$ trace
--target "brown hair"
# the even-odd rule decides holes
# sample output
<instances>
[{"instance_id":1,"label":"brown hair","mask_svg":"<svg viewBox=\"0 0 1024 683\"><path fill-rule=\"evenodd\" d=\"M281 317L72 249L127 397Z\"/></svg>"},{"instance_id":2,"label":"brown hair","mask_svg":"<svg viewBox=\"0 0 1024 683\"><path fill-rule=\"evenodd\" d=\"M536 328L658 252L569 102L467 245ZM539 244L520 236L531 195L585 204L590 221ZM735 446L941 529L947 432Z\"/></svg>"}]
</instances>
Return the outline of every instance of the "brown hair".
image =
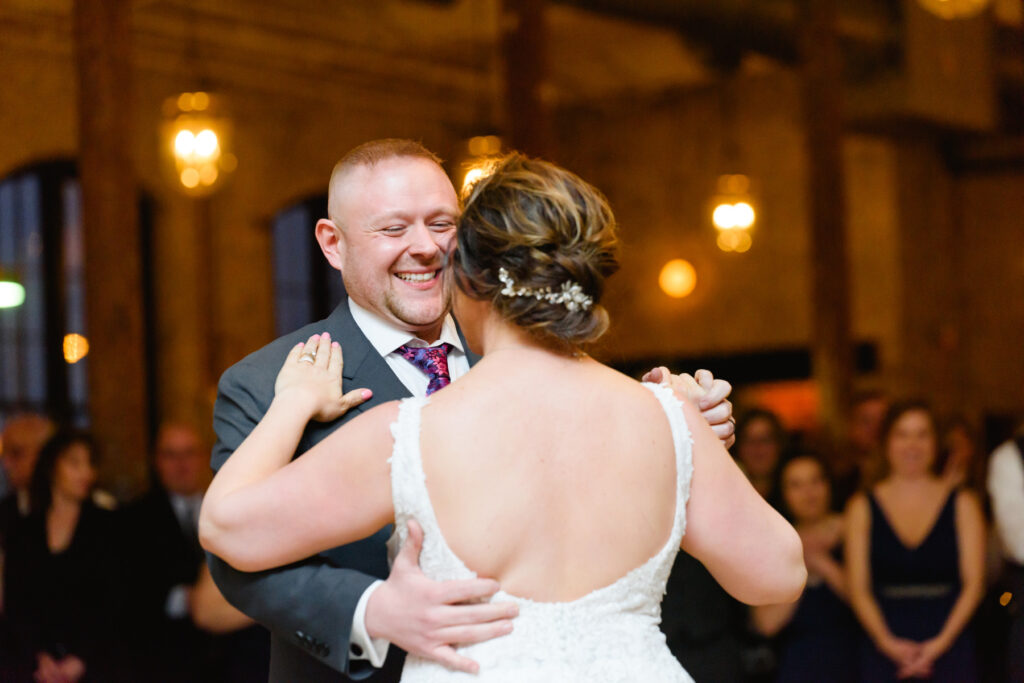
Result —
<instances>
[{"instance_id":1,"label":"brown hair","mask_svg":"<svg viewBox=\"0 0 1024 683\"><path fill-rule=\"evenodd\" d=\"M618 270L616 221L606 199L598 190L574 174L551 163L512 153L494 162L488 173L470 189L457 230L457 248L453 271L459 288L473 298L489 301L505 319L550 342L571 347L597 340L610 324L607 312L600 304L606 278ZM567 283L577 283L594 304L572 311L566 305L528 296L507 296L500 293L503 288L498 276L499 269L505 267L517 288L558 291Z\"/></svg>"},{"instance_id":2,"label":"brown hair","mask_svg":"<svg viewBox=\"0 0 1024 683\"><path fill-rule=\"evenodd\" d=\"M935 450L931 467L932 474L939 475L939 436L936 417L929 403L921 399L914 399L900 400L890 406L883 420L880 432L881 437L879 451L874 460L874 472L866 477L868 486L873 485L888 477L891 470L888 455L889 443L896 425L905 415L914 412L922 412L928 420L935 442Z\"/></svg>"}]
</instances>

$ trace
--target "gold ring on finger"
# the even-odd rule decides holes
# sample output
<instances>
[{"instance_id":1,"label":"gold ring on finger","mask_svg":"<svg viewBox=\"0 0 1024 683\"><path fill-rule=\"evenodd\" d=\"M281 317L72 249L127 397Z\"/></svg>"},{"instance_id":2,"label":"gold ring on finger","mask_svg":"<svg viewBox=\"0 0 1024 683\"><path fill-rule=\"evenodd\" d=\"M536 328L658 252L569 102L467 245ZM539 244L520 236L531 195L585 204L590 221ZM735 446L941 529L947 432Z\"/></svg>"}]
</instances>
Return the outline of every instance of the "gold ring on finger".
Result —
<instances>
[{"instance_id":1,"label":"gold ring on finger","mask_svg":"<svg viewBox=\"0 0 1024 683\"><path fill-rule=\"evenodd\" d=\"M311 364L315 364L316 354L312 352L303 352L298 359L299 362L303 362Z\"/></svg>"}]
</instances>

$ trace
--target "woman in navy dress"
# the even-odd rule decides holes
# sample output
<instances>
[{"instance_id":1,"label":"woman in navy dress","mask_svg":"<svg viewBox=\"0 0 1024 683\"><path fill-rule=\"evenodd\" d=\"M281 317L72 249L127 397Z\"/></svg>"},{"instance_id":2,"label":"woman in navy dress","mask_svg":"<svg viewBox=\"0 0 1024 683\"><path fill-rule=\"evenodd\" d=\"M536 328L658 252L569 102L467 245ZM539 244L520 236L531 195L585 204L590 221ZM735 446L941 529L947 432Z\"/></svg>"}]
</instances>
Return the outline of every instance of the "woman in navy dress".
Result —
<instances>
[{"instance_id":1,"label":"woman in navy dress","mask_svg":"<svg viewBox=\"0 0 1024 683\"><path fill-rule=\"evenodd\" d=\"M779 661L776 679L777 683L817 683L824 680L833 683L853 683L858 680L858 648L859 629L847 604L847 582L842 563L843 519L831 511L831 487L823 461L813 454L802 453L788 460L780 467L778 488L784 512L794 524L802 539L808 574L807 585L801 598L795 603L752 608L752 621L758 631L769 638L777 635Z\"/></svg>"},{"instance_id":2,"label":"woman in navy dress","mask_svg":"<svg viewBox=\"0 0 1024 683\"><path fill-rule=\"evenodd\" d=\"M980 504L972 492L953 489L935 471L937 444L934 416L923 403L905 403L892 406L884 424L883 443L886 473L873 488L852 498L847 510L846 560L852 606L869 638L862 649L861 674L863 681L923 680L968 683L977 680L974 645L968 625L984 591L985 526Z\"/></svg>"}]
</instances>

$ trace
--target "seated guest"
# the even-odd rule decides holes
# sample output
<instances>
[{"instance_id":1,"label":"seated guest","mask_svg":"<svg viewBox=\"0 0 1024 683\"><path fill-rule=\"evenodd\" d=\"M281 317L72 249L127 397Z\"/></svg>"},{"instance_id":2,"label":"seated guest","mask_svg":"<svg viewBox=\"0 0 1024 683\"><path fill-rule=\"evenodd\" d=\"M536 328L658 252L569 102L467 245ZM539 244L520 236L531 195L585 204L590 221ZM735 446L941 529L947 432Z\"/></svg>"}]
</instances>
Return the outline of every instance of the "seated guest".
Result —
<instances>
[{"instance_id":1,"label":"seated guest","mask_svg":"<svg viewBox=\"0 0 1024 683\"><path fill-rule=\"evenodd\" d=\"M985 524L978 498L966 489L953 489L936 473L937 437L933 413L922 403L911 402L894 405L885 418L882 433L883 460L880 481L867 492L856 494L847 508L845 553L851 600L854 611L870 639L862 649L861 676L864 681L888 681L914 677L963 683L977 680L975 650L969 624L984 591Z\"/></svg>"},{"instance_id":2,"label":"seated guest","mask_svg":"<svg viewBox=\"0 0 1024 683\"><path fill-rule=\"evenodd\" d=\"M131 589L133 596L134 621L140 625L133 643L145 661L149 681L236 681L225 669L238 668L223 663L237 654L257 668L249 680L266 678L266 656L259 643L266 639L265 631L255 626L252 635L232 635L230 648L225 637L214 637L193 621L193 601L200 597L208 608L211 600L208 588L196 595L197 583L206 560L198 541L198 517L204 491L209 481L208 452L196 430L184 424L165 424L159 429L152 459L154 483L148 492L124 510L125 523L133 540ZM243 645L246 639L258 641L254 646Z\"/></svg>"},{"instance_id":3,"label":"seated guest","mask_svg":"<svg viewBox=\"0 0 1024 683\"><path fill-rule=\"evenodd\" d=\"M808 575L807 585L800 599L794 603L751 608L754 627L768 638L778 635L779 657L777 681L786 683L827 681L838 683L858 681L857 648L859 629L846 602L848 593L846 577L842 565L843 520L841 516L831 511L831 490L824 464L816 455L801 453L787 460L780 469L779 484L783 511L794 524L802 539Z\"/></svg>"},{"instance_id":4,"label":"seated guest","mask_svg":"<svg viewBox=\"0 0 1024 683\"><path fill-rule=\"evenodd\" d=\"M117 594L119 568L118 543L112 513L96 507L90 499L96 479L95 446L88 434L61 430L41 449L30 486L31 514L11 528L4 570L4 587L7 616L18 637L18 661L42 681L100 681L123 680L117 628L121 606Z\"/></svg>"},{"instance_id":5,"label":"seated guest","mask_svg":"<svg viewBox=\"0 0 1024 683\"><path fill-rule=\"evenodd\" d=\"M1010 602L1005 606L1011 618L1009 638L1007 645L1006 681L1024 681L1024 426L1015 438L1000 445L991 455L987 483L996 530L1003 547L1006 561L1005 592L1009 594Z\"/></svg>"}]
</instances>

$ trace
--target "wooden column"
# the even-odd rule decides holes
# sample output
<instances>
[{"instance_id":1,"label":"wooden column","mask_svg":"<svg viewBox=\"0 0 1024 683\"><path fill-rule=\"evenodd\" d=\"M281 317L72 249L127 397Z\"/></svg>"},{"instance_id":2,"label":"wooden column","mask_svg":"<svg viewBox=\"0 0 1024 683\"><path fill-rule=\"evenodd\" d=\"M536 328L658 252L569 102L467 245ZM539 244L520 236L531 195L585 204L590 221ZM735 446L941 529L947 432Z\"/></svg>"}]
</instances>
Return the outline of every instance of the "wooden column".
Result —
<instances>
[{"instance_id":1,"label":"wooden column","mask_svg":"<svg viewBox=\"0 0 1024 683\"><path fill-rule=\"evenodd\" d=\"M544 0L502 0L502 29L501 45L504 67L504 91L509 147L528 154L543 157L551 154L550 123L543 92L547 74L544 19Z\"/></svg>"},{"instance_id":2,"label":"wooden column","mask_svg":"<svg viewBox=\"0 0 1024 683\"><path fill-rule=\"evenodd\" d=\"M835 432L843 420L851 395L853 353L850 335L850 304L843 169L842 164L841 59L835 28L835 0L801 0L802 103L806 142L809 212L811 231L812 311L812 357L814 378L821 392L823 427Z\"/></svg>"},{"instance_id":3,"label":"wooden column","mask_svg":"<svg viewBox=\"0 0 1024 683\"><path fill-rule=\"evenodd\" d=\"M147 401L144 358L143 309L137 190L132 161L131 0L75 0L73 15L78 74L79 140L79 170L82 192L82 217L84 232L88 334L90 339L89 368L90 406L94 433L102 449L101 482L122 497L139 490L144 480L147 445Z\"/></svg>"}]
</instances>

